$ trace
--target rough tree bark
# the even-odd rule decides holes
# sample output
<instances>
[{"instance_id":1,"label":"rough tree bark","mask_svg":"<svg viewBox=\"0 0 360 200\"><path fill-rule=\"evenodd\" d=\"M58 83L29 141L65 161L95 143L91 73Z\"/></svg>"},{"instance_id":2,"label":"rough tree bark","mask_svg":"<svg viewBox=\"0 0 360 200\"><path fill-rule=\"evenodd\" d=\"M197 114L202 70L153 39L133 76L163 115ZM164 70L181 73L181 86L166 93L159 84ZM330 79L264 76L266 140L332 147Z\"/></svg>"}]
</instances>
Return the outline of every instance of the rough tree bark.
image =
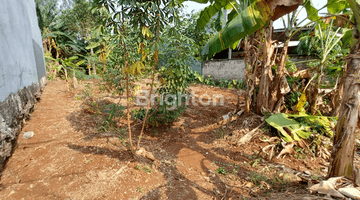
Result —
<instances>
[{"instance_id":1,"label":"rough tree bark","mask_svg":"<svg viewBox=\"0 0 360 200\"><path fill-rule=\"evenodd\" d=\"M331 177L344 176L351 179L355 180L355 182L359 182L355 167L353 164L354 159L355 145L355 129L356 131L359 116L360 94L360 44L358 43L347 58L348 58L346 73L346 76L344 77L343 94L343 98L341 104L338 121L336 127L336 131L334 139L333 146L332 155L330 161L329 173L328 176Z\"/></svg>"},{"instance_id":2,"label":"rough tree bark","mask_svg":"<svg viewBox=\"0 0 360 200\"><path fill-rule=\"evenodd\" d=\"M265 40L263 44L264 45L263 50L262 72L259 87L259 93L257 97L256 110L257 113L260 114L262 113L263 109L268 110L269 108L269 96L270 92L269 90L273 77L271 69L272 58L274 53L275 45L273 44L272 37L272 23L274 23L270 20L268 27L266 27L265 32Z\"/></svg>"},{"instance_id":3,"label":"rough tree bark","mask_svg":"<svg viewBox=\"0 0 360 200\"><path fill-rule=\"evenodd\" d=\"M255 110L259 115L264 110L272 112L275 110L279 110L283 97L290 89L284 76L285 75L279 75L274 84L271 85L273 77L271 67L275 60L272 60L274 52L274 45L271 39L272 26L272 22L284 15L296 10L299 6L303 4L303 0L265 0L267 4L270 8L272 15L270 18L271 19L268 26L265 31L265 39L261 66L262 70L261 74L257 73L257 68L258 63L256 62L248 68L246 68L248 77L246 77L247 86L246 97L245 113L249 113L253 103ZM278 70L284 74L283 69L285 66L287 52L286 43L284 49L281 59L282 67ZM259 90L258 96L256 98L254 91L256 84L257 86L256 79L257 77L261 77L260 81ZM246 59L249 58L249 47L247 42L245 45ZM275 87L276 93L270 95L270 87L272 88L272 92ZM249 60L244 61L250 65Z\"/></svg>"},{"instance_id":4,"label":"rough tree bark","mask_svg":"<svg viewBox=\"0 0 360 200\"><path fill-rule=\"evenodd\" d=\"M258 67L258 52L256 47L254 47L253 43L254 39L250 37L249 37L245 39L245 57L244 62L245 60L246 70L245 77L247 88L246 86L245 103L245 110L244 108L245 113L249 113L251 109L252 100L256 82Z\"/></svg>"},{"instance_id":5,"label":"rough tree bark","mask_svg":"<svg viewBox=\"0 0 360 200\"><path fill-rule=\"evenodd\" d=\"M280 62L275 76L274 81L271 87L271 95L269 103L269 110L271 111L280 112L281 107L283 104L283 98L286 94L290 92L290 88L286 79L285 75L287 72L286 67L286 63L288 52L288 47L290 40L291 39L289 39L285 41L283 49L280 56Z\"/></svg>"}]
</instances>

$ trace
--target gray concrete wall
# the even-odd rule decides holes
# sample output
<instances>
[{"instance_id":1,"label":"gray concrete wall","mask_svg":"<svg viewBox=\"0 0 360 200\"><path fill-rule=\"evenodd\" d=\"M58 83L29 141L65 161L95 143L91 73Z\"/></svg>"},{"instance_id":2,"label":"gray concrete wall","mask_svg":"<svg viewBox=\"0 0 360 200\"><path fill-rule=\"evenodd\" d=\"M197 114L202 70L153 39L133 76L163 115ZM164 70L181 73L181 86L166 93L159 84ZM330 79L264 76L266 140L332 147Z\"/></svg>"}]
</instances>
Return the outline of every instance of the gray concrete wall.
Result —
<instances>
[{"instance_id":1,"label":"gray concrete wall","mask_svg":"<svg viewBox=\"0 0 360 200\"><path fill-rule=\"evenodd\" d=\"M222 79L233 80L231 79L245 80L245 65L244 60L240 58L241 59L230 59L232 60L225 59L217 60L205 61L202 65L202 72L205 78L207 78L209 74L214 80L218 81ZM314 57L306 56L293 55L289 55L291 61L296 62L310 60L315 59ZM305 62L301 63L297 63L296 66L301 69L306 68L307 68L307 64L308 63Z\"/></svg>"},{"instance_id":2,"label":"gray concrete wall","mask_svg":"<svg viewBox=\"0 0 360 200\"><path fill-rule=\"evenodd\" d=\"M11 93L16 93L21 89L37 83L46 75L42 45L41 34L38 26L34 0L0 0L0 4L2 8L0 15L0 95L0 102L4 101Z\"/></svg>"},{"instance_id":3,"label":"gray concrete wall","mask_svg":"<svg viewBox=\"0 0 360 200\"><path fill-rule=\"evenodd\" d=\"M233 59L229 60L224 59L220 60L206 61L202 64L202 73L206 79L210 74L214 79L214 80L219 81L222 79L232 80L233 79L244 80L245 78L245 65L244 60L240 59Z\"/></svg>"},{"instance_id":4,"label":"gray concrete wall","mask_svg":"<svg viewBox=\"0 0 360 200\"><path fill-rule=\"evenodd\" d=\"M2 9L0 13L0 170L2 169L8 157L10 157L16 144L16 140L23 126L23 119L29 119L37 99L39 99L42 90L45 85L46 79L46 71L42 45L41 33L39 29L34 0L0 0L0 4Z\"/></svg>"}]
</instances>

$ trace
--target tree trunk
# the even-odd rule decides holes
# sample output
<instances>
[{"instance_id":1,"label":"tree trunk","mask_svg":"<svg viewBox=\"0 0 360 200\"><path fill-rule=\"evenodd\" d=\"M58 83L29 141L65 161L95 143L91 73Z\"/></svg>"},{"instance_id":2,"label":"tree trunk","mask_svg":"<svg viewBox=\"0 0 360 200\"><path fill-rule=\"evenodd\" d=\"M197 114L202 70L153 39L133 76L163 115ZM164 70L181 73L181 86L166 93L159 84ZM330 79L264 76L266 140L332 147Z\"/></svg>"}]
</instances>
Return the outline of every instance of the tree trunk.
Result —
<instances>
[{"instance_id":1,"label":"tree trunk","mask_svg":"<svg viewBox=\"0 0 360 200\"><path fill-rule=\"evenodd\" d=\"M355 177L356 171L355 166L353 165L355 146L355 132L357 125L359 114L360 92L360 84L359 80L360 74L360 56L359 54L360 46L359 42L348 57L346 76L344 77L343 94L343 98L341 104L338 121L336 127L336 131L334 139L333 146L332 155L330 160L329 177L333 177L344 176L348 178L358 180L360 177Z\"/></svg>"},{"instance_id":2,"label":"tree trunk","mask_svg":"<svg viewBox=\"0 0 360 200\"><path fill-rule=\"evenodd\" d=\"M283 49L281 53L280 59L280 63L277 69L277 71L272 87L271 92L271 96L269 104L269 110L271 111L280 112L283 100L284 95L285 95L290 92L290 88L286 79L285 75L287 72L286 67L286 63L288 52L289 39L285 41Z\"/></svg>"},{"instance_id":3,"label":"tree trunk","mask_svg":"<svg viewBox=\"0 0 360 200\"><path fill-rule=\"evenodd\" d=\"M78 82L76 76L75 69L73 69L73 85L76 90L78 87Z\"/></svg>"},{"instance_id":4,"label":"tree trunk","mask_svg":"<svg viewBox=\"0 0 360 200\"><path fill-rule=\"evenodd\" d=\"M98 74L96 72L96 68L94 64L92 62L91 64L93 72L94 75ZM91 57L93 57L94 51L93 53L93 48L91 48Z\"/></svg>"},{"instance_id":5,"label":"tree trunk","mask_svg":"<svg viewBox=\"0 0 360 200\"><path fill-rule=\"evenodd\" d=\"M54 79L56 79L57 75L57 69L56 68L60 65L59 60L58 62L59 56L58 50L56 47L55 51L56 49L56 59L54 71L53 74L54 72Z\"/></svg>"},{"instance_id":6,"label":"tree trunk","mask_svg":"<svg viewBox=\"0 0 360 200\"><path fill-rule=\"evenodd\" d=\"M259 114L261 114L263 110L269 111L269 95L270 91L269 90L273 77L271 69L272 55L273 57L275 47L272 41L272 23L274 23L270 20L268 27L266 27L265 32L265 38L263 52L264 50L262 65L262 71L259 88L259 93L257 97L256 112Z\"/></svg>"},{"instance_id":7,"label":"tree trunk","mask_svg":"<svg viewBox=\"0 0 360 200\"><path fill-rule=\"evenodd\" d=\"M341 76L340 79L339 84L338 82L337 88L334 95L332 97L332 101L331 99L333 110L331 114L331 116L337 117L339 115L339 111L341 102L343 95L343 90L344 78L346 77Z\"/></svg>"},{"instance_id":8,"label":"tree trunk","mask_svg":"<svg viewBox=\"0 0 360 200\"><path fill-rule=\"evenodd\" d=\"M244 59L245 63L245 79L247 87L246 88L245 105L245 113L249 113L250 111L250 109L252 90L250 95L250 92L252 84L252 82L250 83L252 63L251 65L249 57L250 57L250 43L248 38L245 38L245 55Z\"/></svg>"}]
</instances>

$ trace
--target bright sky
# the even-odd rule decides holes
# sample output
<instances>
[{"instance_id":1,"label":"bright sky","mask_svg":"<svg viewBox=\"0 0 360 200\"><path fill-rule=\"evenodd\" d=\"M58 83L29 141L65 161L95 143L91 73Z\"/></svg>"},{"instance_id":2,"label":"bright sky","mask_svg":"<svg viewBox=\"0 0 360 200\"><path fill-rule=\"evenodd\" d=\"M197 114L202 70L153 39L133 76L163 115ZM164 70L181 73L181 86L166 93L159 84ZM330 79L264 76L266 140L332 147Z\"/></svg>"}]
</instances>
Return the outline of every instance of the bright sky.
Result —
<instances>
[{"instance_id":1,"label":"bright sky","mask_svg":"<svg viewBox=\"0 0 360 200\"><path fill-rule=\"evenodd\" d=\"M186 1L182 4L185 5L185 9L184 7L185 12L190 14L192 10L199 11L203 9L208 5L210 4L202 4L190 1Z\"/></svg>"},{"instance_id":2,"label":"bright sky","mask_svg":"<svg viewBox=\"0 0 360 200\"><path fill-rule=\"evenodd\" d=\"M184 9L186 13L191 13L192 10L199 11L200 11L210 4L202 4L190 1L187 1L182 4L188 6ZM315 8L319 9L323 7L327 2L327 0L313 0L312 2ZM281 18L274 22L274 26L276 30L278 28L283 28L283 23L281 19ZM303 20L307 15L305 9L302 9L301 13L299 15L299 22ZM318 13L326 13L327 11L325 8ZM307 22L303 23L306 24Z\"/></svg>"}]
</instances>

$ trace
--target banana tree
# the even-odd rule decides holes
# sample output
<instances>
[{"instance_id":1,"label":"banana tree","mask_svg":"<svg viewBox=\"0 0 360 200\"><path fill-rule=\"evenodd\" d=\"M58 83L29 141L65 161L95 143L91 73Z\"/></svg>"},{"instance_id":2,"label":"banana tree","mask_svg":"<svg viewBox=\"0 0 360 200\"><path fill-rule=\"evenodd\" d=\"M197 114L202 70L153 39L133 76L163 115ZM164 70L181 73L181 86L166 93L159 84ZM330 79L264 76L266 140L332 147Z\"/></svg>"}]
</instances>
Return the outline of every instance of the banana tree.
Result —
<instances>
[{"instance_id":1,"label":"banana tree","mask_svg":"<svg viewBox=\"0 0 360 200\"><path fill-rule=\"evenodd\" d=\"M228 9L232 8L236 11L232 11L229 15L229 20L226 26L208 42L203 49L202 54L205 58L211 58L214 54L219 52L238 43L239 40L247 35L249 35L268 25L270 21L274 21L282 16L295 10L303 3L303 0L281 0L283 1L272 0L268 1L264 0L244 0L240 1L232 0L191 0L200 3L211 3L211 5L205 8L200 15L198 22L199 27L204 27L209 22L212 17L224 8ZM249 5L247 7L239 12L235 12L238 10L236 6L238 4L244 4L244 3Z\"/></svg>"},{"instance_id":2,"label":"banana tree","mask_svg":"<svg viewBox=\"0 0 360 200\"><path fill-rule=\"evenodd\" d=\"M73 75L73 84L74 88L77 88L78 86L78 82L76 77L76 73L75 73L76 71L79 67L81 65L84 63L84 60L81 60L75 63L73 62L79 58L76 56L72 56L72 57L62 60L62 63L65 67L65 71L67 67L71 69L73 74L72 77Z\"/></svg>"},{"instance_id":3,"label":"banana tree","mask_svg":"<svg viewBox=\"0 0 360 200\"><path fill-rule=\"evenodd\" d=\"M303 2L302 0L264 1L266 0L246 0L238 1L234 0L220 1L214 1L210 1L212 4L203 10L198 21L199 27L203 27L221 8L234 8L229 15L229 20L226 26L205 45L202 54L205 59L212 57L215 53L219 52L229 47L235 48L238 44L240 39L252 34L261 29L265 28L264 34L263 51L263 55L258 55L256 60L262 57L261 67L257 65L257 61L251 63L255 64L248 63L249 46L247 38L245 41L246 56L245 57L247 69L246 76L247 88L246 103L245 111L249 113L255 89L256 78L260 78L259 91L256 100L256 112L259 113L266 111L272 112L280 109L283 96L290 90L284 76L286 69L284 71L287 54L287 47L286 43L280 56L280 61L276 76L273 76L271 68L275 65L274 58L274 53L275 45L272 39L272 22L283 15L291 12L297 9ZM208 1L199 0L200 4ZM257 73L259 67L261 70L261 74Z\"/></svg>"},{"instance_id":4,"label":"banana tree","mask_svg":"<svg viewBox=\"0 0 360 200\"><path fill-rule=\"evenodd\" d=\"M90 36L93 38L88 37L90 42L86 48L88 50L90 50L90 54L88 58L89 69L90 68L92 68L94 76L95 75L97 74L96 69L96 64L97 62L102 63L103 68L102 70L104 73L106 69L107 59L108 57L112 51L116 46L112 43L111 42L111 35L105 31L103 29L101 32L101 25L100 28L95 29L93 32L95 33L94 36ZM94 52L95 49L99 49L98 50ZM98 60L93 60L96 58Z\"/></svg>"},{"instance_id":5,"label":"banana tree","mask_svg":"<svg viewBox=\"0 0 360 200\"><path fill-rule=\"evenodd\" d=\"M353 165L355 146L355 130L358 122L360 101L360 85L358 81L360 74L360 55L359 57L360 44L358 40L360 31L360 0L328 0L327 6L330 13L337 14L342 12L350 8L354 17L354 34L353 38L356 40L350 55L347 58L347 68L343 86L343 96L339 114L339 118L336 129L330 167L328 176L345 176L349 178L353 178L358 185L360 184L358 171ZM235 17L216 35L205 45L202 54L205 58L209 58L214 54L228 48L242 38L253 33L258 30L266 26L274 20L296 9L304 1L290 0L278 1L272 0L268 1L262 0L253 0L249 6ZM303 3L310 20L319 20L316 9L311 6L311 2L308 0ZM211 5L225 5L220 3L226 1L206 0L192 0L199 3L212 3ZM214 14L217 7L213 6L213 8L206 11L210 19ZM265 67L262 72L268 72Z\"/></svg>"},{"instance_id":6,"label":"banana tree","mask_svg":"<svg viewBox=\"0 0 360 200\"><path fill-rule=\"evenodd\" d=\"M330 160L329 177L338 176L344 176L353 179L359 186L360 184L359 170L354 165L354 153L356 149L355 142L356 137L355 133L359 117L360 95L360 86L359 82L360 72L360 58L359 54L360 48L360 44L358 40L360 31L360 1L356 0L328 0L328 11L333 14L343 13L347 8L351 9L354 21L352 22L354 31L353 40L353 44L354 44L350 53L347 57L347 66L343 82L343 95L340 107L338 121L335 130L336 130L333 145L332 155Z\"/></svg>"},{"instance_id":7,"label":"banana tree","mask_svg":"<svg viewBox=\"0 0 360 200\"><path fill-rule=\"evenodd\" d=\"M354 155L356 148L355 141L356 137L355 133L357 126L359 116L360 96L360 86L358 81L360 76L360 55L359 57L360 44L358 40L360 31L360 0L328 0L327 8L330 14L336 18L342 16L338 14L345 14L349 15L349 7L350 9L350 14L354 17L351 17L352 21L349 20L348 26L353 27L353 34L351 42L352 49L349 55L346 57L347 61L347 66L343 75L342 96L337 123L335 129L335 134L333 144L332 154L331 156L328 177L344 176L354 180L357 185L360 185L359 169L354 166ZM349 30L346 35L351 34Z\"/></svg>"}]
</instances>

